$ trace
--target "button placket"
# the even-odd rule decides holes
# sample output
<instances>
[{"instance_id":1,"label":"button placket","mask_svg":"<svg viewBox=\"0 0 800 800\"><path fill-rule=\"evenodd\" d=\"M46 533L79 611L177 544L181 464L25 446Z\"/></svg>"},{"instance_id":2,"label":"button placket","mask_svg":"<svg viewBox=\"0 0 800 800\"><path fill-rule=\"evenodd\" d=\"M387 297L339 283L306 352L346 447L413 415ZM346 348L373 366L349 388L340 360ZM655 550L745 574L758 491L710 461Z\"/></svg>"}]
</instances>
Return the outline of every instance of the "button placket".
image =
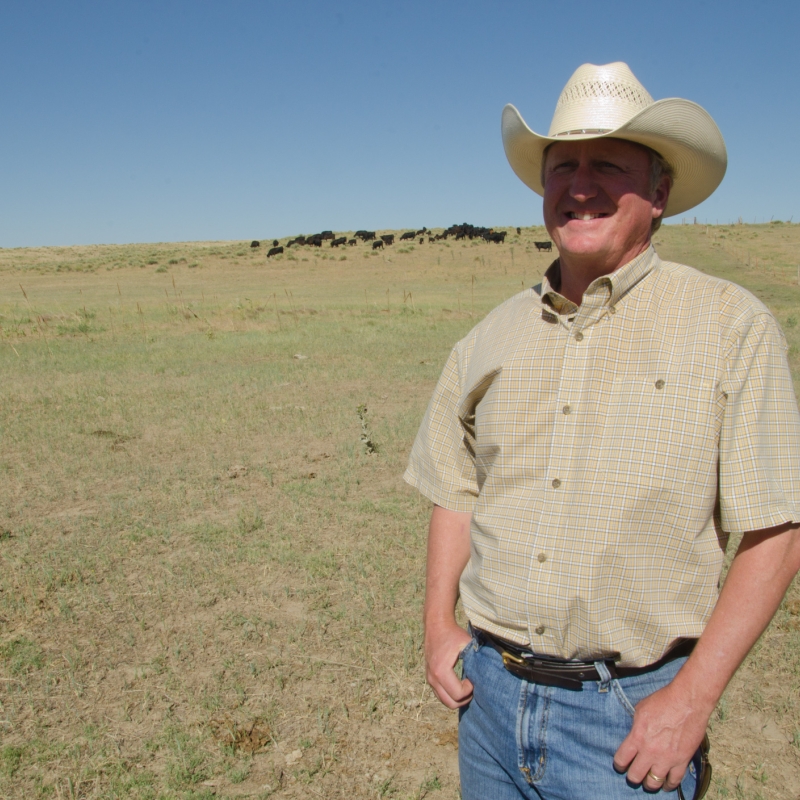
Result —
<instances>
[{"instance_id":1,"label":"button placket","mask_svg":"<svg viewBox=\"0 0 800 800\"><path fill-rule=\"evenodd\" d=\"M559 412L553 431L553 448L548 471L549 475L548 482L551 489L560 489L568 472L570 445L575 432L573 417L575 408L570 398L574 397L583 380L582 373L587 367L587 352L582 345L579 349L579 344L587 337L579 330L576 334L570 333L563 355L560 385L556 401Z\"/></svg>"},{"instance_id":2,"label":"button placket","mask_svg":"<svg viewBox=\"0 0 800 800\"><path fill-rule=\"evenodd\" d=\"M530 555L528 588L531 613L527 618L531 637L552 639L550 629L556 621L549 613L557 611L545 600L550 594L549 588L561 573L556 555L558 551L558 531L570 502L571 487L570 480L575 449L575 437L581 433L582 418L580 413L585 376L592 367L591 348L592 325L595 314L588 317L579 311L571 327L563 323L559 334L563 336L558 384L553 397L549 434L551 438L548 461L544 477L544 494L542 506L537 515L536 542Z\"/></svg>"}]
</instances>

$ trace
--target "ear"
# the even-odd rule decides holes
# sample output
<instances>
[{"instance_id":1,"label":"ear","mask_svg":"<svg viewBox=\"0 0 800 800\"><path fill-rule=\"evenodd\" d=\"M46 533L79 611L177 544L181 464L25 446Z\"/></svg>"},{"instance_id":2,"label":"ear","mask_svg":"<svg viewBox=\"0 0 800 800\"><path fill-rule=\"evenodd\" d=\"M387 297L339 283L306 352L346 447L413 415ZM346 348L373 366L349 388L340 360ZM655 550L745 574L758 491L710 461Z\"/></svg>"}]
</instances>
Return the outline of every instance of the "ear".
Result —
<instances>
[{"instance_id":1,"label":"ear","mask_svg":"<svg viewBox=\"0 0 800 800\"><path fill-rule=\"evenodd\" d=\"M661 179L652 196L652 216L654 219L662 216L666 207L671 188L672 182L668 175L662 175Z\"/></svg>"}]
</instances>

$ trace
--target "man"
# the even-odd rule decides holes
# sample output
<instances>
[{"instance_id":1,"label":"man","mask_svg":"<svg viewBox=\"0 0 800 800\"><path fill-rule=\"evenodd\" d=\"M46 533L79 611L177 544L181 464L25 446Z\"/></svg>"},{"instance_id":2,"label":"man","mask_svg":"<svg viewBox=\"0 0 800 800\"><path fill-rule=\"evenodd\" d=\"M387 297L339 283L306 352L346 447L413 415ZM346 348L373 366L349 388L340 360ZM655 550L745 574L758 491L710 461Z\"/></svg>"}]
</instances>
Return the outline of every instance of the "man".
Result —
<instances>
[{"instance_id":1,"label":"man","mask_svg":"<svg viewBox=\"0 0 800 800\"><path fill-rule=\"evenodd\" d=\"M560 96L548 137L531 132L512 105L504 108L502 129L507 158L518 176L544 199L544 222L559 254L539 287L520 293L493 311L452 351L413 447L406 479L435 503L430 526L424 623L428 682L445 706L460 709L459 757L463 800L520 798L625 798L658 791L699 797L700 750L708 721L728 681L771 619L800 563L800 422L781 331L769 311L744 289L677 264L660 261L649 240L663 217L682 213L706 199L722 181L727 158L721 134L709 114L692 102L673 98L654 102L625 64L579 67ZM716 590L730 533L744 533L721 593ZM459 595L471 624L469 633L457 625L454 611ZM463 660L463 678L453 670Z\"/></svg>"}]
</instances>

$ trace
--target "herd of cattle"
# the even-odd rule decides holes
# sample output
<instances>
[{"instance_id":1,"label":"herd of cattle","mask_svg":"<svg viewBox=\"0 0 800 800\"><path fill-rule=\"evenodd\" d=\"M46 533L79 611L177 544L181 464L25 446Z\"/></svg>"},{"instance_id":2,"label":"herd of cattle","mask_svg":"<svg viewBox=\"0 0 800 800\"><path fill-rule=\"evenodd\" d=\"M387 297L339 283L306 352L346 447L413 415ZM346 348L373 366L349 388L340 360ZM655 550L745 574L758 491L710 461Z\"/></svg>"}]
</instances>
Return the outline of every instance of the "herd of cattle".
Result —
<instances>
[{"instance_id":1,"label":"herd of cattle","mask_svg":"<svg viewBox=\"0 0 800 800\"><path fill-rule=\"evenodd\" d=\"M504 243L508 231L497 231L492 228L480 227L466 223L458 225L452 225L441 233L433 235L426 227L415 231L407 231L400 235L399 241L415 241L419 238L419 244L423 244L426 236L430 242L445 240L452 235L456 240L467 239L479 239L498 244ZM353 238L336 237L332 231L326 231L308 236L299 236L288 241L285 247L302 246L322 247L323 241L330 241L333 248L343 245L355 246L360 238L365 243L372 241L372 250L394 245L395 234L376 235L375 231L360 230L355 232ZM274 240L266 258L284 253L284 247L279 245L278 240ZM543 242L533 242L538 251L552 251L552 242L548 241ZM251 243L251 248L260 247L260 241L254 239ZM521 232L519 226L516 230L518 236Z\"/></svg>"}]
</instances>

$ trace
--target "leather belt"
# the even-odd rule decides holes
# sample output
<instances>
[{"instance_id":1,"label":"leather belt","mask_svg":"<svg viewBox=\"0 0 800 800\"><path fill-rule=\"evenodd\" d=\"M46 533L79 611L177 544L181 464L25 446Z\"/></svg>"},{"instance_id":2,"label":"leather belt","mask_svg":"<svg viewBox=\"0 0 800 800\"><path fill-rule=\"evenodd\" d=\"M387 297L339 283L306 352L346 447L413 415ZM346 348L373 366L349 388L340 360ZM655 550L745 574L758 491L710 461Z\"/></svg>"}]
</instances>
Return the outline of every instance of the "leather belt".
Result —
<instances>
[{"instance_id":1,"label":"leather belt","mask_svg":"<svg viewBox=\"0 0 800 800\"><path fill-rule=\"evenodd\" d=\"M506 670L527 681L551 686L580 691L585 681L603 681L602 677L595 666L595 662L550 660L536 655L531 650L493 635L484 630L472 628L478 643L490 646L502 656ZM623 678L636 676L658 669L673 660L691 654L697 639L684 639L656 662L642 667L628 667L618 666L613 659L598 659L605 664L612 678Z\"/></svg>"}]
</instances>

